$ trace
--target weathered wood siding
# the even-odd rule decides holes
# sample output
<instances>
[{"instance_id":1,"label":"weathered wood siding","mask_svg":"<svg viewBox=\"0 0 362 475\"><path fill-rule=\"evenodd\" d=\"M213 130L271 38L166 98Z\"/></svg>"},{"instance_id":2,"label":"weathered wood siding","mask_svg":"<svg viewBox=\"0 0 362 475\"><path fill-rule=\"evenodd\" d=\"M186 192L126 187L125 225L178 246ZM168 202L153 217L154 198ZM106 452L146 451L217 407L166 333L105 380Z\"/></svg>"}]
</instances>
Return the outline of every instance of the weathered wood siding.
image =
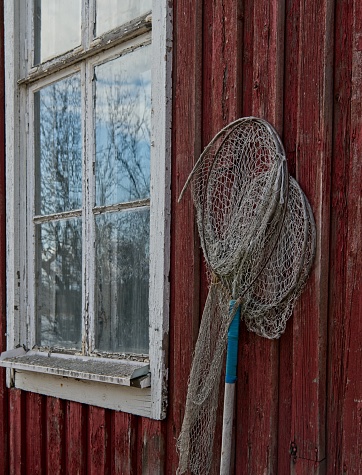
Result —
<instances>
[{"instance_id":1,"label":"weathered wood siding","mask_svg":"<svg viewBox=\"0 0 362 475\"><path fill-rule=\"evenodd\" d=\"M362 329L361 300L362 69L362 5L360 0L239 0L200 1L174 0L172 171L171 296L169 354L169 406L167 419L161 422L6 388L5 370L0 368L0 475L9 474L175 474L178 461L175 444L182 422L188 377L201 314L206 295L206 279L194 219L194 212L189 193L179 205L177 198L192 166L202 149L222 126L242 115L258 115L271 122L282 136L291 173L297 178L312 204L318 230L318 247L313 273L282 338L278 341L267 341L249 333L242 327L239 360L235 441L235 474L265 475L362 474ZM0 351L5 349L6 320L5 265L4 89L2 0L0 2ZM215 445L216 453L212 473L217 475L219 467L220 431L218 427Z\"/></svg>"}]
</instances>

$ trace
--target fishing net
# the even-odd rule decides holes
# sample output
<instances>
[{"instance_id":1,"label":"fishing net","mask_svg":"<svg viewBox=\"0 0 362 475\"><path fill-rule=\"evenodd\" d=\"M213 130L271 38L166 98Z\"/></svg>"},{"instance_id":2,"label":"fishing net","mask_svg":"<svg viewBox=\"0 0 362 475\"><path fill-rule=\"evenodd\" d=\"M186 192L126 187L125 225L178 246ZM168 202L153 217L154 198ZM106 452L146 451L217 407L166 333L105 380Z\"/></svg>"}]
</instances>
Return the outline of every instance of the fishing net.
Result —
<instances>
[{"instance_id":1,"label":"fishing net","mask_svg":"<svg viewBox=\"0 0 362 475\"><path fill-rule=\"evenodd\" d=\"M285 153L279 137L271 125L261 119L250 117L237 120L219 132L205 149L196 164L181 194L180 199L187 187L191 184L201 245L208 270L209 291L202 318L189 381L184 420L177 444L180 456L178 473L182 474L188 470L195 474L208 474L211 466L213 441L219 397L220 378L224 361L228 328L239 306L247 328L261 336L268 338L277 338L284 332L286 323L292 312L295 300L300 295L311 268L315 250L315 227L312 212L306 197L296 181L288 175ZM229 299L237 300L233 310L229 311Z\"/></svg>"}]
</instances>

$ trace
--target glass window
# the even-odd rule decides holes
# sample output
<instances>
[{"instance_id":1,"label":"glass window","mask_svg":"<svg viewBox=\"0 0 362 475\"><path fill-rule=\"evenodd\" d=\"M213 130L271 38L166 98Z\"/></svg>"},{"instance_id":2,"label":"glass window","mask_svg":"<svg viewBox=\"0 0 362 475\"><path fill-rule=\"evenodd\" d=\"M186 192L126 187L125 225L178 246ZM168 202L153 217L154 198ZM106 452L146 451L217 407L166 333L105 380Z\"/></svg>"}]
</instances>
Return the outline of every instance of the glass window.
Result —
<instances>
[{"instance_id":1,"label":"glass window","mask_svg":"<svg viewBox=\"0 0 362 475\"><path fill-rule=\"evenodd\" d=\"M150 145L151 123L151 46L148 45L95 68L95 105L96 143L96 206L103 206L120 202L126 202L148 198L150 189Z\"/></svg>"},{"instance_id":2,"label":"glass window","mask_svg":"<svg viewBox=\"0 0 362 475\"><path fill-rule=\"evenodd\" d=\"M81 0L36 0L34 6L34 37L35 48L34 65L38 64L73 49L81 44Z\"/></svg>"},{"instance_id":3,"label":"glass window","mask_svg":"<svg viewBox=\"0 0 362 475\"><path fill-rule=\"evenodd\" d=\"M112 212L97 216L96 221L96 285L97 289L96 298L96 348L102 351L121 352L141 354L148 354L149 346L148 316L149 290L149 208L139 208L116 213Z\"/></svg>"},{"instance_id":4,"label":"glass window","mask_svg":"<svg viewBox=\"0 0 362 475\"><path fill-rule=\"evenodd\" d=\"M81 208L82 204L82 129L81 106L81 80L80 75L76 74L43 88L35 93L34 98L35 105L34 110L35 136L36 190L36 214L47 215Z\"/></svg>"},{"instance_id":5,"label":"glass window","mask_svg":"<svg viewBox=\"0 0 362 475\"><path fill-rule=\"evenodd\" d=\"M38 392L157 418L165 417L166 346L169 265L170 191L170 95L171 35L166 39L172 16L168 2L157 2L154 27L146 16L151 10L151 1L73 0L31 0L18 3L6 2L5 12L7 77L6 87L7 127L7 152L12 159L7 160L8 226L13 242L7 248L8 275L7 282L9 314L8 329L8 347L12 361L0 360L0 365L13 367L12 380L15 386L31 390L35 377ZM112 34L104 40L94 41L94 35L111 30ZM114 28L127 23L127 34ZM60 375L67 377L67 384L59 384ZM28 377L22 379L24 363ZM90 394L85 394L84 387L90 388ZM138 404L131 401L136 393Z\"/></svg>"},{"instance_id":6,"label":"glass window","mask_svg":"<svg viewBox=\"0 0 362 475\"><path fill-rule=\"evenodd\" d=\"M36 300L36 345L54 348L68 348L80 349L81 345L82 311L82 225L80 217L50 222L36 225L37 246L36 253L37 264L36 269L36 283L37 287Z\"/></svg>"},{"instance_id":7,"label":"glass window","mask_svg":"<svg viewBox=\"0 0 362 475\"><path fill-rule=\"evenodd\" d=\"M150 11L152 6L152 0L96 0L96 36L115 28Z\"/></svg>"}]
</instances>

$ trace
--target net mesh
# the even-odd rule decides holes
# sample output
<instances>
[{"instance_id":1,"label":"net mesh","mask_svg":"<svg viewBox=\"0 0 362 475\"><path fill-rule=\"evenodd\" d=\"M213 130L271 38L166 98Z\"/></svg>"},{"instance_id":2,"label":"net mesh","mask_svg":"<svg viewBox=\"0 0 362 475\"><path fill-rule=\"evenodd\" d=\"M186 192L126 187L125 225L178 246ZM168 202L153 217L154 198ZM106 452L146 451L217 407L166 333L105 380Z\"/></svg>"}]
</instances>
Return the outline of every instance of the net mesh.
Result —
<instances>
[{"instance_id":1,"label":"net mesh","mask_svg":"<svg viewBox=\"0 0 362 475\"><path fill-rule=\"evenodd\" d=\"M184 188L191 184L201 245L208 268L209 292L202 318L190 376L183 425L177 444L180 456L178 473L182 474L188 470L195 474L208 474L211 466L213 441L219 395L220 377L224 361L228 328L239 305L242 316L248 329L266 338L277 338L284 332L287 320L291 315L296 298L300 295L311 268L315 250L315 227L312 212L306 197L296 181L288 175L284 150L278 135L266 121L254 118L243 118L231 124L218 133L206 148L196 164ZM233 297L237 302L230 314L229 301Z\"/></svg>"}]
</instances>

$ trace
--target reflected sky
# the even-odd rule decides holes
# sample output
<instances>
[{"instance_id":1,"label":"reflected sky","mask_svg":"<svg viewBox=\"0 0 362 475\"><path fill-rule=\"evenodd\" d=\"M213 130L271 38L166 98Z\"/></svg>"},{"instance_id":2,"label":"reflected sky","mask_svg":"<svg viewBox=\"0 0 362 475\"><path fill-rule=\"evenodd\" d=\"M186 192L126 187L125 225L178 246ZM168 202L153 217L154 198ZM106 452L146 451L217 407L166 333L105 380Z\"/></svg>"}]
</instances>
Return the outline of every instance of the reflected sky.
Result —
<instances>
[{"instance_id":1,"label":"reflected sky","mask_svg":"<svg viewBox=\"0 0 362 475\"><path fill-rule=\"evenodd\" d=\"M108 31L146 13L152 9L152 0L96 0L96 36Z\"/></svg>"},{"instance_id":2,"label":"reflected sky","mask_svg":"<svg viewBox=\"0 0 362 475\"><path fill-rule=\"evenodd\" d=\"M96 100L95 113L96 135L96 205L101 206L141 199L149 197L150 169L150 138L151 84L151 61L150 46L146 46L95 68L95 84Z\"/></svg>"},{"instance_id":3,"label":"reflected sky","mask_svg":"<svg viewBox=\"0 0 362 475\"><path fill-rule=\"evenodd\" d=\"M81 44L81 0L35 0L34 16L35 34L35 54L34 63L37 64L59 55L73 49Z\"/></svg>"},{"instance_id":4,"label":"reflected sky","mask_svg":"<svg viewBox=\"0 0 362 475\"><path fill-rule=\"evenodd\" d=\"M82 149L81 94L80 75L76 74L48 86L35 93L34 97L35 111L34 123L35 131L36 186L37 191L36 200L36 214L50 214L78 209L82 206Z\"/></svg>"}]
</instances>

